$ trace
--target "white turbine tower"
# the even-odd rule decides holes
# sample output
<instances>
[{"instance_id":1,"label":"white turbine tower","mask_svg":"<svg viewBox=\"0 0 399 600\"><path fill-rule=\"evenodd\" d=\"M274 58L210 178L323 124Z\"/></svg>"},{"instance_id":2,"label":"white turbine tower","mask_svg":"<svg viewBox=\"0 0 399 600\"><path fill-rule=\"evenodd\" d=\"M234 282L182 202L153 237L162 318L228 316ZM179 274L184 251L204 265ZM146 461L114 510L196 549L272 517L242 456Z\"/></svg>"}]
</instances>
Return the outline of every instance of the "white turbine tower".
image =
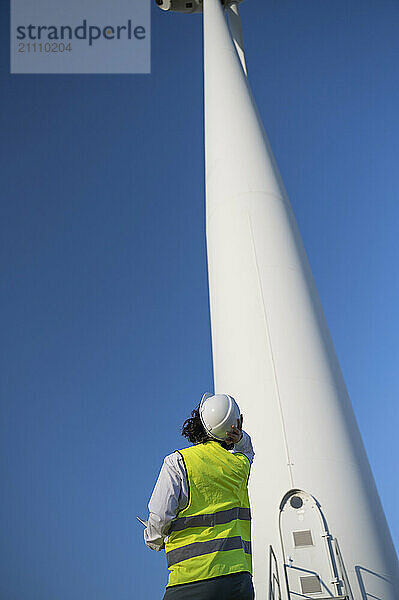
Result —
<instances>
[{"instance_id":1,"label":"white turbine tower","mask_svg":"<svg viewBox=\"0 0 399 600\"><path fill-rule=\"evenodd\" d=\"M215 393L230 393L237 399L245 416L246 426L253 438L256 455L250 482L253 522L254 581L257 599L294 600L301 598L364 600L399 600L397 557L334 349L297 225L247 81L238 3L218 0L156 0L162 9L188 12L204 12L205 133L206 155L206 217Z\"/></svg>"}]
</instances>

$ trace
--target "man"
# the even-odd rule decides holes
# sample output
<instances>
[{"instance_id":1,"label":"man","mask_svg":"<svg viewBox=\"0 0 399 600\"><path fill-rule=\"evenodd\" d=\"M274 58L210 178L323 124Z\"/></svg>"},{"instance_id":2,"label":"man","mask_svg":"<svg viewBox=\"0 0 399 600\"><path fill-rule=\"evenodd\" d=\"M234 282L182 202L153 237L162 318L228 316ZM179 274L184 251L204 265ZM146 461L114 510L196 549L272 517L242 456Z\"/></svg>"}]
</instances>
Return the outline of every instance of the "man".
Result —
<instances>
[{"instance_id":1,"label":"man","mask_svg":"<svg viewBox=\"0 0 399 600\"><path fill-rule=\"evenodd\" d=\"M165 549L170 574L164 600L253 600L250 518L250 510L247 486L250 468L254 455L250 436L242 430L242 416L233 398L225 394L214 395L206 394L200 404L183 424L182 434L194 445L166 456L149 503L149 519L144 534L145 544L156 551Z\"/></svg>"}]
</instances>

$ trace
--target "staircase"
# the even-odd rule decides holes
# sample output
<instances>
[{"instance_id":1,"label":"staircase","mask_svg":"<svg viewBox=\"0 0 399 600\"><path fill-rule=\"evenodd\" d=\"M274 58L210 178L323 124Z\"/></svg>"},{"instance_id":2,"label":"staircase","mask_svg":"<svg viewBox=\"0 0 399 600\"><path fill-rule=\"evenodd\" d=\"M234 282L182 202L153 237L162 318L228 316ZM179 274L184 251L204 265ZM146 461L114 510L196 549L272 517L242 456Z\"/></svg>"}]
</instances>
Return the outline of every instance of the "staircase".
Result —
<instances>
[{"instance_id":1,"label":"staircase","mask_svg":"<svg viewBox=\"0 0 399 600\"><path fill-rule=\"evenodd\" d=\"M334 551L334 556L338 573L336 581L334 582L337 587L337 591L344 591L343 595L327 596L301 596L301 598L313 598L313 600L354 600L344 563L342 557L337 539L333 538L332 543ZM269 547L269 591L268 600L283 600L281 590L277 558L271 544ZM288 600L295 600L300 597L297 593L293 593L289 589L287 576L286 579L287 596ZM283 568L286 569L286 564Z\"/></svg>"}]
</instances>

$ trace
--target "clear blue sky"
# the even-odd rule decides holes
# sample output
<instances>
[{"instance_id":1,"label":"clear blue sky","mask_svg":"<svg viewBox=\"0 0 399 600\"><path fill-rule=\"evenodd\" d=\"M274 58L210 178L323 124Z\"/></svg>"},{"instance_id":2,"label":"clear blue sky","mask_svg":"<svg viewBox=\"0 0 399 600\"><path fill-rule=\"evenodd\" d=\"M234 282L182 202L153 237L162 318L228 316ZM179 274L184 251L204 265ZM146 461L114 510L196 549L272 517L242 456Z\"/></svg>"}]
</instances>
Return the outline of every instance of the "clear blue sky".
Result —
<instances>
[{"instance_id":1,"label":"clear blue sky","mask_svg":"<svg viewBox=\"0 0 399 600\"><path fill-rule=\"evenodd\" d=\"M1 306L1 522L0 597L9 600L153 600L161 597L167 574L164 557L145 548L134 515L143 514L163 456L184 444L178 428L202 393L212 387L210 336L205 259L201 18L165 14L153 7L151 76L9 76L9 12L3 1L0 8L1 46ZM399 181L399 7L396 0L247 0L242 8L250 80L298 220L395 543L399 547L398 417L399 293L398 277Z\"/></svg>"}]
</instances>

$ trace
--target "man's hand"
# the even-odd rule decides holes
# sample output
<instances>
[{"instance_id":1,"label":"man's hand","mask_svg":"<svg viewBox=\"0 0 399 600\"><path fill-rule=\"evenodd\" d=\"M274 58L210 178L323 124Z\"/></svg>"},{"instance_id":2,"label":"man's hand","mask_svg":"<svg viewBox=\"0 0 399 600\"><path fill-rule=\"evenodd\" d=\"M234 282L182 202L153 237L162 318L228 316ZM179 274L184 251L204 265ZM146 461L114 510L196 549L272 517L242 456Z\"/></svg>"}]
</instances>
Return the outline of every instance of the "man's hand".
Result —
<instances>
[{"instance_id":1,"label":"man's hand","mask_svg":"<svg viewBox=\"0 0 399 600\"><path fill-rule=\"evenodd\" d=\"M238 420L237 418L237 426L233 425L231 426L231 430L226 432L226 438L225 440L226 444L231 445L237 444L242 438L243 433L242 432L243 415L242 414Z\"/></svg>"}]
</instances>

